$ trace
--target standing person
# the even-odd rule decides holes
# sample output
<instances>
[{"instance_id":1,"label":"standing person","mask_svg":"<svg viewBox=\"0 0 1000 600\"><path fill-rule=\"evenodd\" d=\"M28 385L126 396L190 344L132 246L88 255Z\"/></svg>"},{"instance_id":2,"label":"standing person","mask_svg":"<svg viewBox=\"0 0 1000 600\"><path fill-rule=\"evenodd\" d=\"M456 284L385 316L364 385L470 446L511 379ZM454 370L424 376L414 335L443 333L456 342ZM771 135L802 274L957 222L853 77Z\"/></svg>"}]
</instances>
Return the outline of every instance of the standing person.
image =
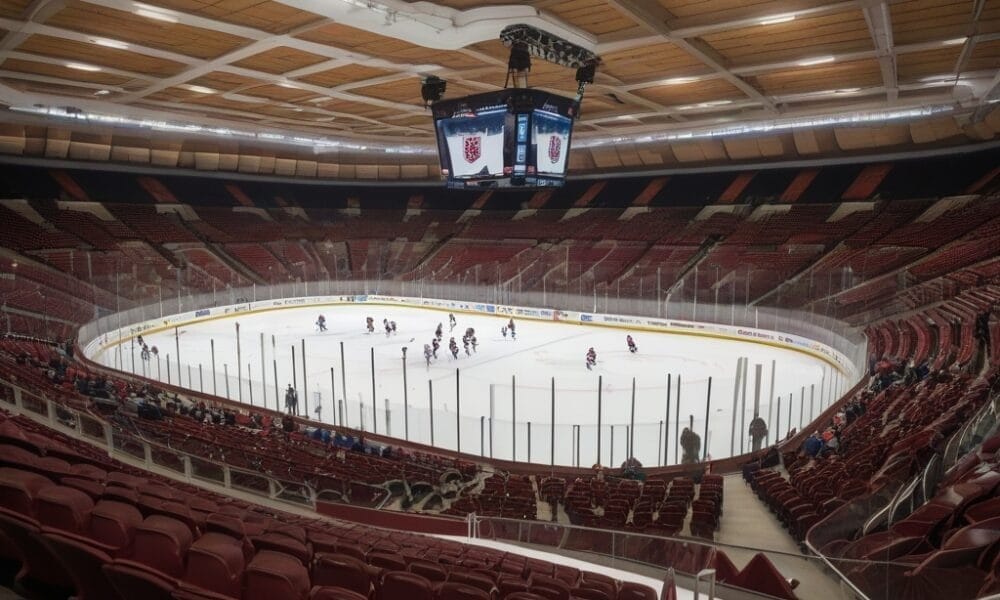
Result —
<instances>
[{"instance_id":1,"label":"standing person","mask_svg":"<svg viewBox=\"0 0 1000 600\"><path fill-rule=\"evenodd\" d=\"M471 338L471 342L474 353L479 351L477 349L478 345L476 336L473 335Z\"/></svg>"},{"instance_id":2,"label":"standing person","mask_svg":"<svg viewBox=\"0 0 1000 600\"><path fill-rule=\"evenodd\" d=\"M752 442L752 449L755 453L760 450L762 446L764 438L767 436L768 430L766 422L758 415L754 416L749 426L749 432Z\"/></svg>"},{"instance_id":3,"label":"standing person","mask_svg":"<svg viewBox=\"0 0 1000 600\"><path fill-rule=\"evenodd\" d=\"M285 393L285 407L287 412L297 414L297 393L289 383Z\"/></svg>"},{"instance_id":4,"label":"standing person","mask_svg":"<svg viewBox=\"0 0 1000 600\"><path fill-rule=\"evenodd\" d=\"M430 364L433 353L430 345L425 343L424 348L424 354L427 367L429 369Z\"/></svg>"},{"instance_id":5,"label":"standing person","mask_svg":"<svg viewBox=\"0 0 1000 600\"><path fill-rule=\"evenodd\" d=\"M631 335L627 335L627 344L629 351L633 354L637 352L637 346L634 340Z\"/></svg>"},{"instance_id":6,"label":"standing person","mask_svg":"<svg viewBox=\"0 0 1000 600\"><path fill-rule=\"evenodd\" d=\"M503 337L506 341L507 335L507 329L506 325L504 326L502 326L501 331Z\"/></svg>"},{"instance_id":7,"label":"standing person","mask_svg":"<svg viewBox=\"0 0 1000 600\"><path fill-rule=\"evenodd\" d=\"M319 332L323 332L327 331L325 315L320 314L316 322L317 328Z\"/></svg>"},{"instance_id":8,"label":"standing person","mask_svg":"<svg viewBox=\"0 0 1000 600\"><path fill-rule=\"evenodd\" d=\"M596 364L596 352L592 346L588 351L586 355L586 366L588 370L592 370L592 369Z\"/></svg>"},{"instance_id":9,"label":"standing person","mask_svg":"<svg viewBox=\"0 0 1000 600\"><path fill-rule=\"evenodd\" d=\"M440 340L443 338L443 327L442 323L439 323L435 331L435 337Z\"/></svg>"},{"instance_id":10,"label":"standing person","mask_svg":"<svg viewBox=\"0 0 1000 600\"><path fill-rule=\"evenodd\" d=\"M369 334L373 334L375 329L374 324L374 320L372 317L368 316L366 319L366 327Z\"/></svg>"},{"instance_id":11,"label":"standing person","mask_svg":"<svg viewBox=\"0 0 1000 600\"><path fill-rule=\"evenodd\" d=\"M450 333L454 329L457 324L456 318L455 318L454 314L450 313L449 314Z\"/></svg>"},{"instance_id":12,"label":"standing person","mask_svg":"<svg viewBox=\"0 0 1000 600\"><path fill-rule=\"evenodd\" d=\"M463 337L463 343L465 351L467 355L467 356L471 356L470 347L471 342L470 337L467 335Z\"/></svg>"},{"instance_id":13,"label":"standing person","mask_svg":"<svg viewBox=\"0 0 1000 600\"><path fill-rule=\"evenodd\" d=\"M390 321L389 324L392 334L395 335L397 331L396 321Z\"/></svg>"},{"instance_id":14,"label":"standing person","mask_svg":"<svg viewBox=\"0 0 1000 600\"><path fill-rule=\"evenodd\" d=\"M451 337L449 344L449 349L452 355L453 359L457 359L459 350L457 343L454 337Z\"/></svg>"},{"instance_id":15,"label":"standing person","mask_svg":"<svg viewBox=\"0 0 1000 600\"><path fill-rule=\"evenodd\" d=\"M512 340L516 340L515 324L513 320L513 318L510 318L508 325L508 329L510 330L511 338Z\"/></svg>"},{"instance_id":16,"label":"standing person","mask_svg":"<svg viewBox=\"0 0 1000 600\"><path fill-rule=\"evenodd\" d=\"M437 352L440 346L440 343L439 338L433 338L432 340L433 354L434 359L437 359Z\"/></svg>"}]
</instances>

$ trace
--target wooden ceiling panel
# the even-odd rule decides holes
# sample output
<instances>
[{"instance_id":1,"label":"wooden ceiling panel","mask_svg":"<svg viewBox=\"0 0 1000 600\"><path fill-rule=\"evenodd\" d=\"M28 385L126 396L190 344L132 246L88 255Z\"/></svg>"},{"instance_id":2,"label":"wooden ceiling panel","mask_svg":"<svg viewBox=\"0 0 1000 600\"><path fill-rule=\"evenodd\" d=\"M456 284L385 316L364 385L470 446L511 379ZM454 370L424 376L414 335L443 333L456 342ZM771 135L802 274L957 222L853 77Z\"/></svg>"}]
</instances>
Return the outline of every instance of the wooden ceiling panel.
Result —
<instances>
[{"instance_id":1,"label":"wooden ceiling panel","mask_svg":"<svg viewBox=\"0 0 1000 600\"><path fill-rule=\"evenodd\" d=\"M316 64L325 61L326 57L284 46L280 46L234 63L232 65L248 69L262 71L273 74L280 74Z\"/></svg>"},{"instance_id":2,"label":"wooden ceiling panel","mask_svg":"<svg viewBox=\"0 0 1000 600\"><path fill-rule=\"evenodd\" d=\"M703 63L671 43L666 42L652 45L635 47L624 51L610 53L602 57L604 62L598 71L598 77L602 73L606 73L625 83L634 83L659 78L664 79L704 72L706 68Z\"/></svg>"},{"instance_id":3,"label":"wooden ceiling panel","mask_svg":"<svg viewBox=\"0 0 1000 600\"><path fill-rule=\"evenodd\" d=\"M396 116L401 115L399 111L394 109L348 100L344 100L337 98L333 98L322 102L316 102L316 106L329 111L348 114L373 119L378 119L390 116Z\"/></svg>"},{"instance_id":4,"label":"wooden ceiling panel","mask_svg":"<svg viewBox=\"0 0 1000 600\"><path fill-rule=\"evenodd\" d=\"M744 98L745 94L730 83L722 79L712 79L684 84L659 86L635 90L635 94L643 98L663 105L672 106L714 101L719 100L732 100Z\"/></svg>"},{"instance_id":5,"label":"wooden ceiling panel","mask_svg":"<svg viewBox=\"0 0 1000 600\"><path fill-rule=\"evenodd\" d=\"M214 71L190 81L189 85L196 85L220 91L226 92L247 86L258 85L263 83L259 80L227 72L218 71Z\"/></svg>"},{"instance_id":6,"label":"wooden ceiling panel","mask_svg":"<svg viewBox=\"0 0 1000 600\"><path fill-rule=\"evenodd\" d=\"M898 45L908 44L931 40L942 40L966 36L969 32L972 19L972 3L964 0L904 0L890 3L889 7L893 29L894 43Z\"/></svg>"},{"instance_id":7,"label":"wooden ceiling panel","mask_svg":"<svg viewBox=\"0 0 1000 600\"><path fill-rule=\"evenodd\" d=\"M762 25L730 30L703 36L706 41L734 66L780 62L799 59L822 54L832 54L873 50L873 43L861 10L853 9L769 25Z\"/></svg>"},{"instance_id":8,"label":"wooden ceiling panel","mask_svg":"<svg viewBox=\"0 0 1000 600\"><path fill-rule=\"evenodd\" d=\"M248 43L247 39L221 32L145 18L139 15L83 2L79 0L67 0L65 7L50 18L46 24L133 43L199 58L214 58Z\"/></svg>"},{"instance_id":9,"label":"wooden ceiling panel","mask_svg":"<svg viewBox=\"0 0 1000 600\"><path fill-rule=\"evenodd\" d=\"M599 35L612 33L635 28L637 23L603 0L561 0L556 2L546 2L544 6L545 10L552 13L569 23L592 34Z\"/></svg>"},{"instance_id":10,"label":"wooden ceiling panel","mask_svg":"<svg viewBox=\"0 0 1000 600\"><path fill-rule=\"evenodd\" d=\"M61 65L18 59L7 58L0 65L0 69L17 72L58 78L72 82L73 81L92 83L104 85L118 86L127 83L130 79L100 71L96 72L78 70Z\"/></svg>"},{"instance_id":11,"label":"wooden ceiling panel","mask_svg":"<svg viewBox=\"0 0 1000 600\"><path fill-rule=\"evenodd\" d=\"M778 14L787 11L787 2L783 0L659 0L659 4L669 11L677 18L700 17L710 18L715 21L720 21L732 18L733 14L742 12L751 7L756 14L763 16ZM815 5L821 3L815 1L801 4L811 4Z\"/></svg>"},{"instance_id":12,"label":"wooden ceiling panel","mask_svg":"<svg viewBox=\"0 0 1000 600\"><path fill-rule=\"evenodd\" d=\"M93 98L95 90L89 87L81 87L70 85L63 85L52 83L45 83L18 79L11 77L2 77L0 82L22 91L50 94L56 94L62 96L82 97Z\"/></svg>"},{"instance_id":13,"label":"wooden ceiling panel","mask_svg":"<svg viewBox=\"0 0 1000 600\"><path fill-rule=\"evenodd\" d=\"M961 51L961 45L955 45L927 51L901 54L897 56L897 66L898 78L901 83L913 83L924 77L951 73Z\"/></svg>"},{"instance_id":14,"label":"wooden ceiling panel","mask_svg":"<svg viewBox=\"0 0 1000 600\"><path fill-rule=\"evenodd\" d=\"M185 65L178 62L142 55L126 50L114 49L76 41L36 34L29 37L17 48L18 51L108 67L161 77L173 76L184 69Z\"/></svg>"},{"instance_id":15,"label":"wooden ceiling panel","mask_svg":"<svg viewBox=\"0 0 1000 600\"><path fill-rule=\"evenodd\" d=\"M0 17L9 18L18 18L22 17L25 9L31 4L31 0L4 0L4 2L0 2Z\"/></svg>"},{"instance_id":16,"label":"wooden ceiling panel","mask_svg":"<svg viewBox=\"0 0 1000 600\"><path fill-rule=\"evenodd\" d=\"M855 61L798 68L759 74L751 79L769 95L780 95L806 93L840 89L874 87L882 84L881 72L876 58Z\"/></svg>"},{"instance_id":17,"label":"wooden ceiling panel","mask_svg":"<svg viewBox=\"0 0 1000 600\"><path fill-rule=\"evenodd\" d=\"M312 92L294 88L289 88L277 85L272 85L265 84L243 90L239 93L249 96L256 96L282 102L306 102L312 99L322 97Z\"/></svg>"},{"instance_id":18,"label":"wooden ceiling panel","mask_svg":"<svg viewBox=\"0 0 1000 600\"><path fill-rule=\"evenodd\" d=\"M422 109L423 103L421 96L421 79L416 76L409 76L403 79L352 89L351 93L389 101L410 104ZM461 97L486 91L479 88L475 88L452 81L448 83L447 91L445 95L445 99Z\"/></svg>"},{"instance_id":19,"label":"wooden ceiling panel","mask_svg":"<svg viewBox=\"0 0 1000 600\"><path fill-rule=\"evenodd\" d=\"M369 79L391 75L392 71L359 65L348 65L308 75L299 78L302 82L325 87L334 87L348 83L352 83Z\"/></svg>"},{"instance_id":20,"label":"wooden ceiling panel","mask_svg":"<svg viewBox=\"0 0 1000 600\"><path fill-rule=\"evenodd\" d=\"M269 0L144 0L148 4L160 6L205 17L274 33L283 33L310 23L323 21L323 17L306 11L302 11L281 3Z\"/></svg>"},{"instance_id":21,"label":"wooden ceiling panel","mask_svg":"<svg viewBox=\"0 0 1000 600\"><path fill-rule=\"evenodd\" d=\"M966 65L966 71L995 71L1000 70L1000 39L988 42L976 44L972 52Z\"/></svg>"}]
</instances>

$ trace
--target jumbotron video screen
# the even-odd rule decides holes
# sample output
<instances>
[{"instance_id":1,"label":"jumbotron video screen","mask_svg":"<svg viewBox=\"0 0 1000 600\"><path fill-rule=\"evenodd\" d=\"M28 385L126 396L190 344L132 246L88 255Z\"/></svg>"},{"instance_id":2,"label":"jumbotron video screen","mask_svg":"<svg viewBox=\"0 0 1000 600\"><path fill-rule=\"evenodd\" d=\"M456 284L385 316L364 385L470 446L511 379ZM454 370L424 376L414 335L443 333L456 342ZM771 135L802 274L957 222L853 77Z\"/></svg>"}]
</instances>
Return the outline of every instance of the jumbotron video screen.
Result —
<instances>
[{"instance_id":1,"label":"jumbotron video screen","mask_svg":"<svg viewBox=\"0 0 1000 600\"><path fill-rule=\"evenodd\" d=\"M564 183L571 140L573 119L578 110L578 101L535 89L508 89L457 99L437 102L432 106L442 171L450 188L488 188L560 186Z\"/></svg>"}]
</instances>

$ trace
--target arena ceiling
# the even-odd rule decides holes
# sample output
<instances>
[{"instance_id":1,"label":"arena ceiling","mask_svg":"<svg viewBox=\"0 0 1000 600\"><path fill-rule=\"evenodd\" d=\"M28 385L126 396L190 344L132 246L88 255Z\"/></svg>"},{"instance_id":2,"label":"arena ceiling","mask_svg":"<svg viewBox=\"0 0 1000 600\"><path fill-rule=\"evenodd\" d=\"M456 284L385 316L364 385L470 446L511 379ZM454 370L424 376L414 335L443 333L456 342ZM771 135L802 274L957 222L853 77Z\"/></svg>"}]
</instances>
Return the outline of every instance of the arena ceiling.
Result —
<instances>
[{"instance_id":1,"label":"arena ceiling","mask_svg":"<svg viewBox=\"0 0 1000 600\"><path fill-rule=\"evenodd\" d=\"M575 135L571 169L592 170L834 154L919 144L954 144L993 139L1000 131L1000 0L533 0L529 2L457 0L143 0L0 0L0 106L0 152L70 157L84 158L156 163L157 138L172 139L181 167L185 151L239 156L271 146L293 157L313 155L312 162L397 165L385 178L435 175L431 119L420 98L420 79L432 74L448 81L447 98L503 88L508 51L497 37L507 24L528 23L594 51L604 59L594 84L589 86ZM531 86L571 95L576 92L575 71L535 59L529 80Z\"/></svg>"}]
</instances>

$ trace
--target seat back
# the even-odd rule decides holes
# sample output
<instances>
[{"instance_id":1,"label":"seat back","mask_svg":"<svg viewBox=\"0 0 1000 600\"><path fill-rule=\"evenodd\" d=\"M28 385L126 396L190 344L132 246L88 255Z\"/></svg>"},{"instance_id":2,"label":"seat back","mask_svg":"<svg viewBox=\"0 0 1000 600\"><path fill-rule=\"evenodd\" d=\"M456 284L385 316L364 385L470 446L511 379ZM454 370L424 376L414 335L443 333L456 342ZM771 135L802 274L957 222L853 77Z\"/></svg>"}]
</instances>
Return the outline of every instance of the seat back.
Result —
<instances>
[{"instance_id":1,"label":"seat back","mask_svg":"<svg viewBox=\"0 0 1000 600\"><path fill-rule=\"evenodd\" d=\"M390 571L384 574L378 593L379 600L433 600L432 584L429 580L417 574L403 571Z\"/></svg>"},{"instance_id":2,"label":"seat back","mask_svg":"<svg viewBox=\"0 0 1000 600\"><path fill-rule=\"evenodd\" d=\"M138 599L145 600L172 600L172 592L177 586L176 580L161 573L155 569L133 561L119 559L103 566L103 570L107 576L110 582L124 600Z\"/></svg>"},{"instance_id":3,"label":"seat back","mask_svg":"<svg viewBox=\"0 0 1000 600\"><path fill-rule=\"evenodd\" d=\"M135 530L142 522L142 516L139 510L133 505L115 501L102 499L97 502L92 509L88 529L88 536L103 544L117 548L124 548L130 545L133 539Z\"/></svg>"},{"instance_id":4,"label":"seat back","mask_svg":"<svg viewBox=\"0 0 1000 600\"><path fill-rule=\"evenodd\" d=\"M55 485L52 481L45 477L36 473L7 467L2 467L0 471L0 508L6 508L18 513L29 516L33 515L33 502L36 495L41 489Z\"/></svg>"},{"instance_id":5,"label":"seat back","mask_svg":"<svg viewBox=\"0 0 1000 600\"><path fill-rule=\"evenodd\" d=\"M85 533L94 504L90 496L82 491L71 487L58 485L42 488L36 495L34 502L35 516L42 525L77 534Z\"/></svg>"},{"instance_id":6,"label":"seat back","mask_svg":"<svg viewBox=\"0 0 1000 600\"><path fill-rule=\"evenodd\" d=\"M43 534L44 541L52 550L73 581L77 600L128 600L122 598L113 586L102 569L103 565L111 562L112 558L108 553L91 543L87 538L69 533L46 530Z\"/></svg>"},{"instance_id":7,"label":"seat back","mask_svg":"<svg viewBox=\"0 0 1000 600\"><path fill-rule=\"evenodd\" d=\"M183 523L161 515L150 515L136 528L132 549L131 559L157 569L172 577L180 577L184 570L184 558L193 541L190 529Z\"/></svg>"},{"instance_id":8,"label":"seat back","mask_svg":"<svg viewBox=\"0 0 1000 600\"><path fill-rule=\"evenodd\" d=\"M310 590L309 573L298 559L281 553L262 549L255 556L246 570L244 580L242 600L271 600L278 598L285 600L305 600Z\"/></svg>"},{"instance_id":9,"label":"seat back","mask_svg":"<svg viewBox=\"0 0 1000 600\"><path fill-rule=\"evenodd\" d=\"M207 590L236 597L240 595L241 584L245 566L242 542L223 534L209 531L192 544L188 552L184 580Z\"/></svg>"},{"instance_id":10,"label":"seat back","mask_svg":"<svg viewBox=\"0 0 1000 600\"><path fill-rule=\"evenodd\" d=\"M372 582L366 564L354 557L342 554L318 554L312 568L312 581L314 585L325 586L335 586L344 588L366 596L370 596L372 589Z\"/></svg>"},{"instance_id":11,"label":"seat back","mask_svg":"<svg viewBox=\"0 0 1000 600\"><path fill-rule=\"evenodd\" d=\"M448 582L441 584L438 590L438 600L490 600L491 597L489 593L478 588L461 583Z\"/></svg>"}]
</instances>

